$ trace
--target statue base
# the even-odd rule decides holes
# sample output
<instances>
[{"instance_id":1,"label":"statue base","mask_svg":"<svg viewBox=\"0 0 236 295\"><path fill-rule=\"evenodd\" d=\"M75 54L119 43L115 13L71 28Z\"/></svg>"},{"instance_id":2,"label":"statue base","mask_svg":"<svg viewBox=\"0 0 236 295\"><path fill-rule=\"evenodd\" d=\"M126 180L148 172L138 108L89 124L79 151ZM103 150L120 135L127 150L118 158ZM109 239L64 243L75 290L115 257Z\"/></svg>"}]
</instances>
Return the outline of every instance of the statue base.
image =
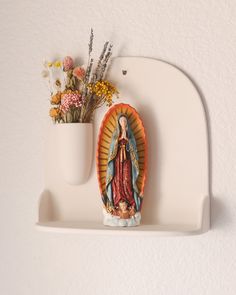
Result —
<instances>
[{"instance_id":1,"label":"statue base","mask_svg":"<svg viewBox=\"0 0 236 295\"><path fill-rule=\"evenodd\" d=\"M139 212L138 211L135 215L128 219L123 219L118 216L114 216L110 214L104 209L103 210L103 224L108 226L119 227L127 227L140 225L141 217L141 213Z\"/></svg>"}]
</instances>

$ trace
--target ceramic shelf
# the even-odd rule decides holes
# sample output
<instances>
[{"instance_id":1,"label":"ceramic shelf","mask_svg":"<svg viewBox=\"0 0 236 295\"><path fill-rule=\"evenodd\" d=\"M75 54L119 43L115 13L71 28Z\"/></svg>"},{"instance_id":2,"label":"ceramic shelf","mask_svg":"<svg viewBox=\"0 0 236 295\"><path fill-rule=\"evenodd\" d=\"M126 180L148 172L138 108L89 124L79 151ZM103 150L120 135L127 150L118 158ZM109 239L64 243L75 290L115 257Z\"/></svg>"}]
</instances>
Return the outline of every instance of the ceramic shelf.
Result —
<instances>
[{"instance_id":1,"label":"ceramic shelf","mask_svg":"<svg viewBox=\"0 0 236 295\"><path fill-rule=\"evenodd\" d=\"M53 204L50 204L50 192L44 191L41 196L40 200L41 200L39 215L39 220L37 224L38 229L45 231L63 232L78 233L83 233L110 234L119 234L117 233L127 234L156 235L160 236L165 235L171 235L175 236L180 235L190 235L199 234L204 232L208 230L209 226L208 222L209 216L208 217L209 209L209 196L205 197L199 209L199 217L198 224L177 224L161 225L154 222L147 224L143 223L142 225L135 227L115 227L103 226L101 220L96 221L88 220L52 220L52 215L51 215L53 208L52 209Z\"/></svg>"},{"instance_id":2,"label":"ceramic shelf","mask_svg":"<svg viewBox=\"0 0 236 295\"><path fill-rule=\"evenodd\" d=\"M193 84L188 77L175 67L167 63L153 59L130 57L119 57L114 59L108 75L110 80L119 88L120 98L117 103L121 102L128 103L136 108L143 120L147 135L148 147L148 171L142 213L142 225L137 227L121 228L102 226L102 207L95 168L95 145L94 149L94 163L88 182L79 186L70 185L63 180L57 165L57 157L55 143L55 136L52 126L48 128L45 153L45 189L40 196L39 205L39 217L36 225L41 230L57 232L116 234L163 235L184 235L199 234L209 230L210 222L209 165L209 152L207 123L204 108L199 94ZM94 124L94 143L97 143L98 130L106 109L98 111Z\"/></svg>"}]
</instances>

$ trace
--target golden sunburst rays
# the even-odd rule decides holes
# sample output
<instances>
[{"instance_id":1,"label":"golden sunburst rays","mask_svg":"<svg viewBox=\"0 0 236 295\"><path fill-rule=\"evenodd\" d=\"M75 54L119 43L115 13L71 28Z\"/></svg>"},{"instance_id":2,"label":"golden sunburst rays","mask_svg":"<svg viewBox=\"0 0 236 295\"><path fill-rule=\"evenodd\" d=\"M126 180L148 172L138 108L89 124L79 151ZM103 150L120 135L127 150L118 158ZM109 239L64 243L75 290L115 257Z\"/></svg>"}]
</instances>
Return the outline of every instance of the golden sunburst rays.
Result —
<instances>
[{"instance_id":1,"label":"golden sunburst rays","mask_svg":"<svg viewBox=\"0 0 236 295\"><path fill-rule=\"evenodd\" d=\"M105 116L101 126L99 136L97 150L97 173L99 185L101 193L105 192L106 181L107 167L109 151L110 146L113 133L116 127L116 114L114 111L110 112L111 108Z\"/></svg>"},{"instance_id":2,"label":"golden sunburst rays","mask_svg":"<svg viewBox=\"0 0 236 295\"><path fill-rule=\"evenodd\" d=\"M143 192L145 182L146 174L147 152L147 147L146 142L145 131L141 120L136 110L127 104L117 104L109 109L104 118L101 125L99 134L97 150L97 173L99 185L101 193L105 192L106 186L106 182L107 166L109 150L113 133L116 127L117 123L117 118L120 114L124 114L127 118L131 129L133 132L136 142L137 150L139 161L139 175L137 181L137 185L140 192Z\"/></svg>"}]
</instances>

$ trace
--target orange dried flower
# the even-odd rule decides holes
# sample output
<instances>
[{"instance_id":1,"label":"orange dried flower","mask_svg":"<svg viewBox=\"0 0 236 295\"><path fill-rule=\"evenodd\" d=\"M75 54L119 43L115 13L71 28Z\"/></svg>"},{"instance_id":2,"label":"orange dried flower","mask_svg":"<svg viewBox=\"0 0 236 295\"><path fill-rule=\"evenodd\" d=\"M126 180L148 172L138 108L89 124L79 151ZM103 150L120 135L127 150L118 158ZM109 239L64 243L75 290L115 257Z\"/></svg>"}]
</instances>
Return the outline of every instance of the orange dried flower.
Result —
<instances>
[{"instance_id":1,"label":"orange dried flower","mask_svg":"<svg viewBox=\"0 0 236 295\"><path fill-rule=\"evenodd\" d=\"M58 93L52 96L51 99L51 104L57 104L55 105L60 104L61 100L61 94L59 91Z\"/></svg>"},{"instance_id":2,"label":"orange dried flower","mask_svg":"<svg viewBox=\"0 0 236 295\"><path fill-rule=\"evenodd\" d=\"M55 118L59 116L60 112L59 108L51 108L49 114L52 118Z\"/></svg>"},{"instance_id":3,"label":"orange dried flower","mask_svg":"<svg viewBox=\"0 0 236 295\"><path fill-rule=\"evenodd\" d=\"M82 80L84 78L85 74L85 70L81 67L76 67L75 69L74 67L73 74L78 80Z\"/></svg>"}]
</instances>

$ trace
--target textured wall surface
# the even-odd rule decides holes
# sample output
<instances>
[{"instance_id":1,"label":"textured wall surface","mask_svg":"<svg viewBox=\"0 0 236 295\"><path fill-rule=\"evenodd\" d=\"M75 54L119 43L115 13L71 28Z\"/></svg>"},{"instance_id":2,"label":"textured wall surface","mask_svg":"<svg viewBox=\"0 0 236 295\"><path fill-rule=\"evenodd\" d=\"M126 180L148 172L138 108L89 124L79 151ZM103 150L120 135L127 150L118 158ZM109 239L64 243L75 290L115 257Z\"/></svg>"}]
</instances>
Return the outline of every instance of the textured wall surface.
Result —
<instances>
[{"instance_id":1,"label":"textured wall surface","mask_svg":"<svg viewBox=\"0 0 236 295\"><path fill-rule=\"evenodd\" d=\"M0 81L1 85L0 106L0 295L53 295L93 294L98 295L122 294L197 295L201 294L234 295L236 291L236 174L236 60L235 56L236 40L236 1L184 0L179 1L129 0L63 1L0 0ZM158 58L169 61L184 70L196 83L206 102L210 119L212 144L212 229L204 235L191 237L165 237L161 238L97 236L83 236L71 234L54 234L35 231L34 224L37 218L37 204L39 194L43 187L43 169L42 160L44 130L48 109L48 92L40 76L42 59L67 54L80 57L85 60L87 52L87 43L90 26L94 28L96 35L96 53L105 40L110 39L115 44L114 55L129 56L144 56Z\"/></svg>"}]
</instances>

